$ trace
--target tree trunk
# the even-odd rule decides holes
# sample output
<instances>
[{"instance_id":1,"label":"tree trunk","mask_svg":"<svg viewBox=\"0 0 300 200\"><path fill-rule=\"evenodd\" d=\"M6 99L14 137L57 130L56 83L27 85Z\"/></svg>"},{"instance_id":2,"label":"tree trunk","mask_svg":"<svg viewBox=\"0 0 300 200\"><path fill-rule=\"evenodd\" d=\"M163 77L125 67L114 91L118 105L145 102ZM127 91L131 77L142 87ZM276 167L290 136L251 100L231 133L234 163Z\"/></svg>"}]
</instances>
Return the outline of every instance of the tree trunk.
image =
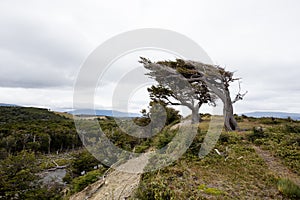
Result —
<instances>
[{"instance_id":1,"label":"tree trunk","mask_svg":"<svg viewBox=\"0 0 300 200\"><path fill-rule=\"evenodd\" d=\"M238 125L234 117L233 113L233 109L232 102L230 97L229 92L228 90L225 90L225 98L223 111L224 117L225 118L224 123L225 129L228 131L233 131L238 129Z\"/></svg>"},{"instance_id":2,"label":"tree trunk","mask_svg":"<svg viewBox=\"0 0 300 200\"><path fill-rule=\"evenodd\" d=\"M196 107L192 109L192 124L196 124L200 122L199 110L199 106L196 106Z\"/></svg>"},{"instance_id":3,"label":"tree trunk","mask_svg":"<svg viewBox=\"0 0 300 200\"><path fill-rule=\"evenodd\" d=\"M49 134L48 136L48 154L52 153L51 152L51 138Z\"/></svg>"},{"instance_id":4,"label":"tree trunk","mask_svg":"<svg viewBox=\"0 0 300 200\"><path fill-rule=\"evenodd\" d=\"M220 89L206 81L206 83L208 86L212 91L214 93L220 98L223 103L223 107L224 123L225 129L228 131L238 130L238 125L233 115L233 109L232 102L230 97L230 93L228 87L224 86L225 88Z\"/></svg>"}]
</instances>

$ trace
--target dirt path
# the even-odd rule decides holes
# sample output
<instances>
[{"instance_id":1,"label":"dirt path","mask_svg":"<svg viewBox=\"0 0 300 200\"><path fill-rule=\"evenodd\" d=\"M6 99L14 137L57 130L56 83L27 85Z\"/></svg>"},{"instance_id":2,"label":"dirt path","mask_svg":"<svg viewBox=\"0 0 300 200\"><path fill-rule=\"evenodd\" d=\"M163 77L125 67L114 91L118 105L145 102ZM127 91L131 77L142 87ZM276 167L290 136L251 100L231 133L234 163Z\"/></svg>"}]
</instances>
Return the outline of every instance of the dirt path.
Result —
<instances>
[{"instance_id":1,"label":"dirt path","mask_svg":"<svg viewBox=\"0 0 300 200\"><path fill-rule=\"evenodd\" d=\"M133 192L137 187L139 183L141 174L148 162L151 152L140 155L140 157L134 158L119 166L113 171L107 174L106 178L102 180L102 179L84 189L84 190L76 194L69 199L72 200L122 200L127 198L131 196Z\"/></svg>"},{"instance_id":2,"label":"dirt path","mask_svg":"<svg viewBox=\"0 0 300 200\"><path fill-rule=\"evenodd\" d=\"M274 173L283 178L287 178L291 180L295 183L300 186L300 177L296 174L294 173L281 163L280 159L276 158L273 156L267 151L263 150L257 146L253 146L253 147L258 155L265 160L266 164L267 164L269 169Z\"/></svg>"},{"instance_id":3,"label":"dirt path","mask_svg":"<svg viewBox=\"0 0 300 200\"><path fill-rule=\"evenodd\" d=\"M144 171L144 169L148 163L150 157L153 152L150 151L138 157L129 160L125 163L119 166L113 171L107 174L105 179L102 179L92 184L87 187L82 191L72 196L69 200L121 200L126 199L131 196L133 192L139 184L140 179L141 175ZM191 120L185 120L173 126L171 129L175 129L181 126L189 125Z\"/></svg>"}]
</instances>

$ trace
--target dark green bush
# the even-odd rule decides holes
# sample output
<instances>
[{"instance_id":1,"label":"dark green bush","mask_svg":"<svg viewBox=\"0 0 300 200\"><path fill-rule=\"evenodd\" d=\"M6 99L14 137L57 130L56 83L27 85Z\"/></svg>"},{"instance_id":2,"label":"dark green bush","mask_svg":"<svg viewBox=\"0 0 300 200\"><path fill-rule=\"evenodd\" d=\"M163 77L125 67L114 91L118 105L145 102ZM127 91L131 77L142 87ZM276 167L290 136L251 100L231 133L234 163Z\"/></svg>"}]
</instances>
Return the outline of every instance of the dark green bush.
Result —
<instances>
[{"instance_id":1,"label":"dark green bush","mask_svg":"<svg viewBox=\"0 0 300 200\"><path fill-rule=\"evenodd\" d=\"M286 124L284 127L284 132L291 133L300 133L300 126L298 125L292 125Z\"/></svg>"},{"instance_id":2,"label":"dark green bush","mask_svg":"<svg viewBox=\"0 0 300 200\"><path fill-rule=\"evenodd\" d=\"M150 147L147 145L138 145L137 147L136 145L135 152L136 153L142 153L146 151L144 150L146 150Z\"/></svg>"},{"instance_id":3,"label":"dark green bush","mask_svg":"<svg viewBox=\"0 0 300 200\"><path fill-rule=\"evenodd\" d=\"M268 133L265 133L262 127L253 127L252 133L248 134L247 136L249 141L253 142L257 139L267 138L269 136Z\"/></svg>"},{"instance_id":4,"label":"dark green bush","mask_svg":"<svg viewBox=\"0 0 300 200\"><path fill-rule=\"evenodd\" d=\"M82 190L90 184L91 184L97 181L103 175L104 171L102 170L93 170L95 171L91 171L84 175L76 178L72 180L72 191L74 192L78 192Z\"/></svg>"},{"instance_id":5,"label":"dark green bush","mask_svg":"<svg viewBox=\"0 0 300 200\"><path fill-rule=\"evenodd\" d=\"M86 172L90 171L94 169L94 166L96 166L101 163L100 162L100 161L95 158L91 153L86 150L83 151L75 154L74 155L74 159L71 164L72 173L76 174L74 175L76 176L80 175L82 171L86 171Z\"/></svg>"},{"instance_id":6,"label":"dark green bush","mask_svg":"<svg viewBox=\"0 0 300 200\"><path fill-rule=\"evenodd\" d=\"M140 185L138 189L135 194L135 198L139 199L140 200L167 200L176 199L174 193L168 186L165 182L161 181L147 181L140 183Z\"/></svg>"},{"instance_id":7,"label":"dark green bush","mask_svg":"<svg viewBox=\"0 0 300 200\"><path fill-rule=\"evenodd\" d=\"M270 125L274 125L282 123L281 122L281 120L273 117L269 118L268 116L268 118L264 117L259 119L260 123Z\"/></svg>"}]
</instances>

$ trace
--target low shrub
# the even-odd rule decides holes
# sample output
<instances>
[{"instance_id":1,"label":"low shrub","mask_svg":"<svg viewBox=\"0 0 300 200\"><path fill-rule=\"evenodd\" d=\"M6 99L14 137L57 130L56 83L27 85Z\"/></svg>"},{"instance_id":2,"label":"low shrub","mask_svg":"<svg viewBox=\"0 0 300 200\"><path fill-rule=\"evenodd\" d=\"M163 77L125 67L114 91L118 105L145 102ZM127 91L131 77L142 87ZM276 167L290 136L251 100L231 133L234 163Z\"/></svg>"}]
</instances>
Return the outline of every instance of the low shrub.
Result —
<instances>
[{"instance_id":1,"label":"low shrub","mask_svg":"<svg viewBox=\"0 0 300 200\"><path fill-rule=\"evenodd\" d=\"M282 122L278 119L273 117L269 118L261 118L259 119L260 123L270 125L274 125L279 124Z\"/></svg>"},{"instance_id":2,"label":"low shrub","mask_svg":"<svg viewBox=\"0 0 300 200\"><path fill-rule=\"evenodd\" d=\"M72 191L74 192L78 192L82 190L90 184L94 183L95 182L102 176L104 172L101 170L93 170L95 171L91 171L84 175L73 179L71 185L72 183Z\"/></svg>"},{"instance_id":3,"label":"low shrub","mask_svg":"<svg viewBox=\"0 0 300 200\"><path fill-rule=\"evenodd\" d=\"M300 133L300 126L296 125L292 125L286 124L284 127L284 132L289 133Z\"/></svg>"},{"instance_id":4,"label":"low shrub","mask_svg":"<svg viewBox=\"0 0 300 200\"><path fill-rule=\"evenodd\" d=\"M154 180L149 183L145 184L146 183L141 183L138 189L135 194L135 198L142 200L167 200L176 199L173 191L169 188L167 184L162 181L154 181Z\"/></svg>"},{"instance_id":5,"label":"low shrub","mask_svg":"<svg viewBox=\"0 0 300 200\"><path fill-rule=\"evenodd\" d=\"M264 128L258 127L253 127L253 129L252 133L248 134L248 140L252 142L253 142L257 139L267 138L268 137L268 133L265 133L263 129Z\"/></svg>"},{"instance_id":6,"label":"low shrub","mask_svg":"<svg viewBox=\"0 0 300 200\"><path fill-rule=\"evenodd\" d=\"M300 187L291 181L292 180L286 179L280 179L278 182L277 187L278 185L278 189L284 196L295 199L299 199L300 197Z\"/></svg>"}]
</instances>

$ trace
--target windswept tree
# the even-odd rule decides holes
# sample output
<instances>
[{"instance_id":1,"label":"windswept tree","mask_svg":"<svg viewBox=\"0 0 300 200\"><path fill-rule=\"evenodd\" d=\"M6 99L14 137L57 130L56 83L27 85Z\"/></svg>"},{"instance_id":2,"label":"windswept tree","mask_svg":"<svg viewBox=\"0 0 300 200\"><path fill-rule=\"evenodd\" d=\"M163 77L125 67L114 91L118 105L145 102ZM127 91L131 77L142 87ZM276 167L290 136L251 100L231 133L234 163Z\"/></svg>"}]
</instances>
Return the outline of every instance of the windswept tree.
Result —
<instances>
[{"instance_id":1,"label":"windswept tree","mask_svg":"<svg viewBox=\"0 0 300 200\"><path fill-rule=\"evenodd\" d=\"M188 107L192 112L192 123L197 123L200 121L199 110L202 105L207 103L215 106L215 100L216 98L214 94L210 92L205 82L200 80L196 82L191 83L185 80L185 77L181 75L181 73L176 71L179 59L175 62L171 61L167 61L155 63L153 63L149 60L141 57L141 62L147 70L151 70L147 75L156 80L159 84L155 86L148 88L148 91L153 102L162 102L167 105L180 105ZM195 73L189 69L184 69L186 73Z\"/></svg>"},{"instance_id":2,"label":"windswept tree","mask_svg":"<svg viewBox=\"0 0 300 200\"><path fill-rule=\"evenodd\" d=\"M197 79L201 80L206 82L205 83L211 91L219 97L223 103L224 125L227 131L238 130L238 125L234 117L233 107L233 103L243 99L247 92L243 94L241 93L241 89L239 84L239 92L232 101L231 97L229 87L232 82L240 80L240 78L235 78L233 72L227 71L223 68L219 66L215 65L210 65L192 61L185 61L183 66L187 66L192 67L200 73L190 77L190 82L197 81Z\"/></svg>"},{"instance_id":3,"label":"windswept tree","mask_svg":"<svg viewBox=\"0 0 300 200\"><path fill-rule=\"evenodd\" d=\"M152 62L146 58L141 58L141 62L147 70L151 70L147 75L156 80L161 85L158 91L164 91L162 92L153 91L154 97L167 100L171 97L181 103L177 105L184 105L191 109L193 114L193 122L195 122L194 116L196 117L195 111L198 110L203 103L208 103L215 104L215 95L219 97L223 103L224 106L223 111L225 119L224 123L226 130L235 130L239 128L233 114L233 108L232 104L239 100L243 99L244 94L240 94L240 91L232 102L230 95L229 87L231 83L240 79L233 77L233 72L226 71L224 68L214 65L203 64L203 63L178 59L175 61L170 61ZM186 81L192 86L186 86L178 89L175 85L182 81ZM155 87L151 89L157 89Z\"/></svg>"}]
</instances>

